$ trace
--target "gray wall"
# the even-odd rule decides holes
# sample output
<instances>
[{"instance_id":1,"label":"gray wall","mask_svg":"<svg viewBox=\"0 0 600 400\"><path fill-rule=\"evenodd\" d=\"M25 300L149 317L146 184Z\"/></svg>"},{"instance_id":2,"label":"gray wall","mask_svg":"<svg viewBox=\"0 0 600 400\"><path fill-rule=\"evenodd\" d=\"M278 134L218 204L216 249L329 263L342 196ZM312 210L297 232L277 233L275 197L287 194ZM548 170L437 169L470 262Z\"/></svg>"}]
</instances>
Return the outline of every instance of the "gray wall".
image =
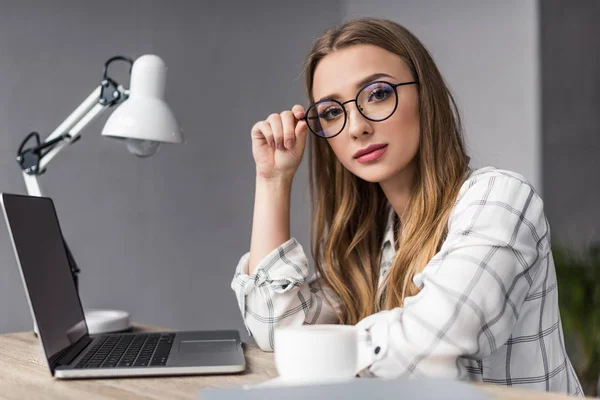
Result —
<instances>
[{"instance_id":1,"label":"gray wall","mask_svg":"<svg viewBox=\"0 0 600 400\"><path fill-rule=\"evenodd\" d=\"M575 4L557 0L543 0L541 4L541 41L542 83L544 188L546 196L546 206L555 241L577 248L594 241L600 241L600 76L600 3L596 0L578 0Z\"/></svg>"},{"instance_id":2,"label":"gray wall","mask_svg":"<svg viewBox=\"0 0 600 400\"><path fill-rule=\"evenodd\" d=\"M432 54L455 96L465 122L466 139L473 165L477 167L487 165L514 170L524 175L538 190L542 190L540 162L539 95L538 6L536 0L509 0L505 1L487 0L381 0L372 2L361 0L346 0L345 18L368 16L391 18L407 27L420 39Z\"/></svg>"},{"instance_id":3,"label":"gray wall","mask_svg":"<svg viewBox=\"0 0 600 400\"><path fill-rule=\"evenodd\" d=\"M160 55L168 65L167 97L185 132L186 145L164 147L152 158L138 159L128 154L121 144L99 136L107 113L85 131L81 141L55 158L40 181L46 194L54 199L66 238L81 268L81 294L85 307L126 309L138 321L179 329L233 328L245 332L230 283L236 263L249 246L254 190L254 167L248 134L254 122L272 113L306 101L301 77L302 63L315 35L341 18L340 2L311 0L300 3L267 1L103 1L56 0L49 2L27 0L16 2L0 1L0 191L24 193L25 189L14 154L22 138L33 129L48 135L101 81L103 62L117 53L137 57L148 52ZM0 230L0 332L31 329L31 317L5 227ZM295 182L292 223L293 234L308 246L309 210L306 192L306 169L304 165ZM116 64L113 74L126 80L126 72Z\"/></svg>"}]
</instances>

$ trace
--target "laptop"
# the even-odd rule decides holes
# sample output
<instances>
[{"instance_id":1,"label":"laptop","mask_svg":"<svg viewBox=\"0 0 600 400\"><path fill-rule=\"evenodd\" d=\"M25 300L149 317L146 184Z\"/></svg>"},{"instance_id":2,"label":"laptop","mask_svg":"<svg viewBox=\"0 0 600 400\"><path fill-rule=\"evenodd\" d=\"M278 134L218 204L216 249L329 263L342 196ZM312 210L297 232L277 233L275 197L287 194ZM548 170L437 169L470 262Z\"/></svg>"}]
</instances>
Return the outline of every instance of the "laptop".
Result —
<instances>
[{"instance_id":1,"label":"laptop","mask_svg":"<svg viewBox=\"0 0 600 400\"><path fill-rule=\"evenodd\" d=\"M51 198L2 193L0 199L28 300L38 328L39 336L52 376L60 379L172 375L219 374L242 372L246 367L239 331L233 330L125 333L94 335L89 334L82 306L71 271L67 253L54 204Z\"/></svg>"}]
</instances>

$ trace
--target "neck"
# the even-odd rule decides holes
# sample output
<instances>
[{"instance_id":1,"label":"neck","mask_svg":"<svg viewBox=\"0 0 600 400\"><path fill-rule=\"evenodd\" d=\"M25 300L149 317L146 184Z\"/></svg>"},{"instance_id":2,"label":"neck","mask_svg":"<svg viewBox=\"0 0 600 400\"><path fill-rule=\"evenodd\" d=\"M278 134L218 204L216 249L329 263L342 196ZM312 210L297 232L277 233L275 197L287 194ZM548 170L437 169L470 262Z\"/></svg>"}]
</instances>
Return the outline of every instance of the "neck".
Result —
<instances>
[{"instance_id":1,"label":"neck","mask_svg":"<svg viewBox=\"0 0 600 400\"><path fill-rule=\"evenodd\" d=\"M379 183L387 199L397 215L402 219L411 195L416 171L416 163L413 161L397 175L387 180Z\"/></svg>"}]
</instances>

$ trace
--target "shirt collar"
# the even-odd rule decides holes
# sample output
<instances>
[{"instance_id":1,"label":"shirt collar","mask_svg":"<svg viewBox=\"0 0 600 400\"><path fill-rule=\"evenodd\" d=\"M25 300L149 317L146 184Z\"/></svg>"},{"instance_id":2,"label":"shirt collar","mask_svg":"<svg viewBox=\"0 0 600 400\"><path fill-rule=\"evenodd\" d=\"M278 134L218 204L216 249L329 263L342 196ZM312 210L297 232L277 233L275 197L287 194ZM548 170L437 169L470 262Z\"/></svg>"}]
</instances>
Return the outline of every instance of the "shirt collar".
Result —
<instances>
[{"instance_id":1,"label":"shirt collar","mask_svg":"<svg viewBox=\"0 0 600 400\"><path fill-rule=\"evenodd\" d=\"M388 211L387 209L388 214L387 221L382 244L382 248L389 242L392 246L392 248L395 248L394 233L394 219L396 215L394 210L390 203L388 205ZM467 177L471 177L475 172L479 172L468 166L468 170ZM467 162L470 159L468 158Z\"/></svg>"},{"instance_id":2,"label":"shirt collar","mask_svg":"<svg viewBox=\"0 0 600 400\"><path fill-rule=\"evenodd\" d=\"M383 240L382 247L386 245L389 242L394 248L394 220L395 212L393 208L394 207L389 206L388 212L388 216L385 230Z\"/></svg>"}]
</instances>

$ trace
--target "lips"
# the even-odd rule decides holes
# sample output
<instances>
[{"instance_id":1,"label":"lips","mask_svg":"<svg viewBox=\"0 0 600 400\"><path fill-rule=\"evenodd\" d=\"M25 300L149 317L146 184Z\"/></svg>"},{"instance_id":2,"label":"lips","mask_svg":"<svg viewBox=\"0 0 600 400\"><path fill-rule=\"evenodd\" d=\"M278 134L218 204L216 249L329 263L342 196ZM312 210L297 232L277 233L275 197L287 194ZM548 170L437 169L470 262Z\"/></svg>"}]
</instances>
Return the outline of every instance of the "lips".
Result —
<instances>
[{"instance_id":1,"label":"lips","mask_svg":"<svg viewBox=\"0 0 600 400\"><path fill-rule=\"evenodd\" d=\"M387 146L387 144L373 144L375 145L370 145L358 151L353 155L355 159L378 150Z\"/></svg>"}]
</instances>

